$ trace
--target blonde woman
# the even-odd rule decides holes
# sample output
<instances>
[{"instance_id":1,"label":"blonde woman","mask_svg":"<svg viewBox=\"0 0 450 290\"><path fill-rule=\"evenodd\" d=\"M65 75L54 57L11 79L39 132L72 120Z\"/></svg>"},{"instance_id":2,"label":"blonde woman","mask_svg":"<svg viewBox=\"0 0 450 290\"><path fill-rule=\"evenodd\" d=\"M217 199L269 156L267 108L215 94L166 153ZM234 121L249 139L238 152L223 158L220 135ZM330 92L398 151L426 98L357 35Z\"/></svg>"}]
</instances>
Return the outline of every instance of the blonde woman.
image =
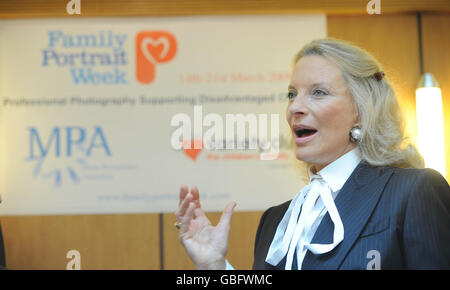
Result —
<instances>
[{"instance_id":1,"label":"blonde woman","mask_svg":"<svg viewBox=\"0 0 450 290\"><path fill-rule=\"evenodd\" d=\"M397 98L380 65L369 53L351 44L333 39L319 39L308 44L297 54L287 97L289 101L286 116L292 131L297 159L308 164L310 183L298 192L292 200L266 210L261 218L255 241L253 269L450 269L450 186L437 171L423 168L423 160L417 151L403 135L402 121ZM212 226L200 207L200 197L196 186L189 193L187 186L180 188L180 201L176 215L178 223L180 241L198 269L233 269L225 259L231 218L235 203L231 202L226 207L218 226Z\"/></svg>"}]
</instances>

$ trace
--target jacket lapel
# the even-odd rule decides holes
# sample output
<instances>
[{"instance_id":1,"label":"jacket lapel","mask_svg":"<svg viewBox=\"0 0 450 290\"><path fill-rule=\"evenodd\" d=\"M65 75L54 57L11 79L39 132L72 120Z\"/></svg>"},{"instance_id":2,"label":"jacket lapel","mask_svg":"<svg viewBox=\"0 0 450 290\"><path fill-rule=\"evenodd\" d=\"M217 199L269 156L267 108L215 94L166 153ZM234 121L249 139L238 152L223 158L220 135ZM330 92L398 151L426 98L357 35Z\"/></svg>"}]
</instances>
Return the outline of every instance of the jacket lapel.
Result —
<instances>
[{"instance_id":1,"label":"jacket lapel","mask_svg":"<svg viewBox=\"0 0 450 290\"><path fill-rule=\"evenodd\" d=\"M340 191L336 198L335 203L343 223L344 227L344 240L335 248L331 252L320 255L315 255L308 250L302 265L302 269L339 269L340 266L363 229L376 206L386 184L392 174L393 170L383 170L387 167L373 167L362 161L357 167ZM327 213L320 224L313 238L312 243L331 243L333 238L334 225L328 213Z\"/></svg>"}]
</instances>

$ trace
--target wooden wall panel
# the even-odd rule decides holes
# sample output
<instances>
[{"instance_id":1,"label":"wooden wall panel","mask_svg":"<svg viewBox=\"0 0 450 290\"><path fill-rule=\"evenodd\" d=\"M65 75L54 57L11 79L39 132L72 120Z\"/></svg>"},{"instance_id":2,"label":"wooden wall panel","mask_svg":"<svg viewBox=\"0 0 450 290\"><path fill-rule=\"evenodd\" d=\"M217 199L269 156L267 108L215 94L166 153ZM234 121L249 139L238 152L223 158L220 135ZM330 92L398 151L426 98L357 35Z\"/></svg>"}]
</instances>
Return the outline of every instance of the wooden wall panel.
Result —
<instances>
[{"instance_id":1,"label":"wooden wall panel","mask_svg":"<svg viewBox=\"0 0 450 290\"><path fill-rule=\"evenodd\" d=\"M5 245L7 268L12 269L66 269L66 265L69 260L65 257L68 251L74 249L79 251L81 256L81 269L160 269L159 219L157 214L141 214L137 215L85 215L63 216L1 216L1 221Z\"/></svg>"},{"instance_id":2,"label":"wooden wall panel","mask_svg":"<svg viewBox=\"0 0 450 290\"><path fill-rule=\"evenodd\" d=\"M450 181L450 55L450 14L438 13L422 13L422 34L424 71L433 73L440 85L442 92L444 116L444 124L446 151L446 171L447 181Z\"/></svg>"}]
</instances>

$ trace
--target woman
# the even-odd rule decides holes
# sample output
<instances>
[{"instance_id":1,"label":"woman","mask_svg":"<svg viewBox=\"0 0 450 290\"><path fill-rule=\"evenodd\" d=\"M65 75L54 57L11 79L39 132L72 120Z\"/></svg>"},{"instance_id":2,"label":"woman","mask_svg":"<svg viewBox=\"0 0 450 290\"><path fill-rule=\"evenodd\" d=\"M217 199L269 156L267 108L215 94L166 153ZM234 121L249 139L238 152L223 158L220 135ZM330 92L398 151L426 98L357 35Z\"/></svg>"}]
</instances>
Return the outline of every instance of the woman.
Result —
<instances>
[{"instance_id":1,"label":"woman","mask_svg":"<svg viewBox=\"0 0 450 290\"><path fill-rule=\"evenodd\" d=\"M415 148L404 139L400 111L396 96L390 84L385 78L379 63L367 52L353 45L335 39L320 39L307 44L295 57L295 66L288 92L287 120L292 130L297 159L306 162L309 166L310 183L297 194L293 200L266 210L261 218L256 237L253 269L450 269L450 187L443 177L432 169L423 169L423 160ZM176 214L181 242L198 269L223 269L232 267L225 260L230 222L235 203L231 202L226 207L218 225L214 228L201 210L198 188L194 187L189 194L187 186L182 186L180 192L180 203Z\"/></svg>"}]
</instances>

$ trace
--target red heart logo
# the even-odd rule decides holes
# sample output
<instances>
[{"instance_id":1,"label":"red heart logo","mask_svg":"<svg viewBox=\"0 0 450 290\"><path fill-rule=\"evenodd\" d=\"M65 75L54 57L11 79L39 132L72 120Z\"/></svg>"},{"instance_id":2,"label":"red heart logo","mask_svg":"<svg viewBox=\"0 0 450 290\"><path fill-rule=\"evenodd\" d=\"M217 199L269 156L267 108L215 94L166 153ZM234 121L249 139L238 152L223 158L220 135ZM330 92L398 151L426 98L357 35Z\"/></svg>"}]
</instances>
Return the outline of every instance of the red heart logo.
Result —
<instances>
[{"instance_id":1,"label":"red heart logo","mask_svg":"<svg viewBox=\"0 0 450 290\"><path fill-rule=\"evenodd\" d=\"M202 150L203 146L202 140L196 140L188 141L190 140L186 140L182 142L182 145L184 153L185 154L194 161L196 161L197 157L198 157ZM190 142L190 148L184 148L186 144L189 144Z\"/></svg>"},{"instance_id":2,"label":"red heart logo","mask_svg":"<svg viewBox=\"0 0 450 290\"><path fill-rule=\"evenodd\" d=\"M177 43L174 35L166 31L140 31L136 37L136 76L139 82L144 84L148 84L155 80L156 66L160 63L167 63L173 59L177 50Z\"/></svg>"},{"instance_id":3,"label":"red heart logo","mask_svg":"<svg viewBox=\"0 0 450 290\"><path fill-rule=\"evenodd\" d=\"M164 54L164 50L165 48L163 43L154 42L152 43L148 43L146 47L151 56L153 56L155 60L159 62L161 58L161 54L162 56Z\"/></svg>"}]
</instances>

